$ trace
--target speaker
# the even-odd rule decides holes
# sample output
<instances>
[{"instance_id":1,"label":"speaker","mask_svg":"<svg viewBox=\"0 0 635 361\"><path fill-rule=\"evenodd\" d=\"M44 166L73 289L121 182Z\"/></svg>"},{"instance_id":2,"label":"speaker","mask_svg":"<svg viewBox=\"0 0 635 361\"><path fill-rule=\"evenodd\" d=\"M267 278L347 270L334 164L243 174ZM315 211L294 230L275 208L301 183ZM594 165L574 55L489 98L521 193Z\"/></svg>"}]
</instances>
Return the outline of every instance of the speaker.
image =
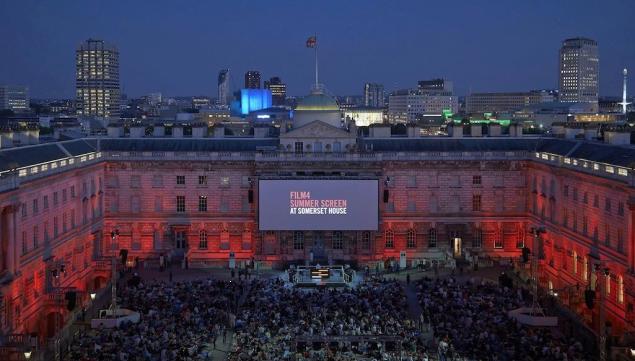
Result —
<instances>
[{"instance_id":1,"label":"speaker","mask_svg":"<svg viewBox=\"0 0 635 361\"><path fill-rule=\"evenodd\" d=\"M65 298L67 302L67 310L70 311L74 310L76 306L76 301L77 295L75 291L69 291L65 293Z\"/></svg>"},{"instance_id":2,"label":"speaker","mask_svg":"<svg viewBox=\"0 0 635 361\"><path fill-rule=\"evenodd\" d=\"M249 189L248 192L248 201L249 203L253 203L254 198L254 194L252 189Z\"/></svg>"},{"instance_id":3,"label":"speaker","mask_svg":"<svg viewBox=\"0 0 635 361\"><path fill-rule=\"evenodd\" d=\"M128 250L126 249L122 249L120 250L120 254L122 265L124 265L125 267L127 259L128 255Z\"/></svg>"},{"instance_id":4,"label":"speaker","mask_svg":"<svg viewBox=\"0 0 635 361\"><path fill-rule=\"evenodd\" d=\"M388 189L384 189L383 196L383 201L384 203L388 203L389 199L389 191Z\"/></svg>"}]
</instances>

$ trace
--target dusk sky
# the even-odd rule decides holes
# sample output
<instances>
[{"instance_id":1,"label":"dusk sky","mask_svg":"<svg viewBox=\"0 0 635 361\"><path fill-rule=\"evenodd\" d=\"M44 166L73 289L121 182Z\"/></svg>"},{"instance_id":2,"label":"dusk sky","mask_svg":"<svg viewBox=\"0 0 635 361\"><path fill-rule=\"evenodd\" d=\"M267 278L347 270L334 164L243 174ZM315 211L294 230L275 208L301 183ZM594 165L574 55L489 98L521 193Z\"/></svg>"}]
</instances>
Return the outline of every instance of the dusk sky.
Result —
<instances>
[{"instance_id":1,"label":"dusk sky","mask_svg":"<svg viewBox=\"0 0 635 361\"><path fill-rule=\"evenodd\" d=\"M260 1L256 0L198 1L153 0L149 1L1 0L0 8L0 84L28 85L33 97L74 97L74 53L78 44L90 37L107 41L119 47L122 91L132 97L160 91L165 95L216 95L217 73L222 68L230 68L233 76L232 87L236 89L242 86L244 72L251 69L260 70L264 79L279 75L288 85L289 95L307 94L313 79L313 51L305 47L306 37L317 32L320 61L320 79L334 95L362 94L364 82L383 82L387 91L416 86L417 80L441 77L452 80L459 95L474 91L519 91L541 88L557 88L558 50L564 38L582 36L598 40L600 56L600 95L619 95L622 84L621 69L627 66L635 75L635 0L543 0L521 1L499 0L431 1L324 1Z\"/></svg>"}]
</instances>

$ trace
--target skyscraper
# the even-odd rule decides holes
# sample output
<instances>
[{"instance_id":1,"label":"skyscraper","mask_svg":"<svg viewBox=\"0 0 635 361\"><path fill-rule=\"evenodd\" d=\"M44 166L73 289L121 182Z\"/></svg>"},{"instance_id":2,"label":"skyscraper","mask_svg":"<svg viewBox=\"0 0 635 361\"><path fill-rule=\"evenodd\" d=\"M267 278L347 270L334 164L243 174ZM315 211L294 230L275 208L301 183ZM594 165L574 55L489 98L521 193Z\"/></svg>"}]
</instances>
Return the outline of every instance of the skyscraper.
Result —
<instances>
[{"instance_id":1,"label":"skyscraper","mask_svg":"<svg viewBox=\"0 0 635 361\"><path fill-rule=\"evenodd\" d=\"M88 115L104 117L118 117L121 96L119 78L119 52L114 46L107 44L102 40L88 39L76 49L76 91L77 111L78 115Z\"/></svg>"},{"instance_id":2,"label":"skyscraper","mask_svg":"<svg viewBox=\"0 0 635 361\"><path fill-rule=\"evenodd\" d=\"M245 88L248 89L259 89L261 85L261 76L259 71L255 71L254 70L250 71L245 72Z\"/></svg>"},{"instance_id":3,"label":"skyscraper","mask_svg":"<svg viewBox=\"0 0 635 361\"><path fill-rule=\"evenodd\" d=\"M219 105L228 105L229 103L230 88L229 86L230 78L230 74L229 69L222 69L218 75L218 97L217 101Z\"/></svg>"},{"instance_id":4,"label":"skyscraper","mask_svg":"<svg viewBox=\"0 0 635 361\"><path fill-rule=\"evenodd\" d=\"M284 105L286 100L286 84L282 83L281 79L278 77L273 77L268 80L264 81L264 88L270 90L272 94L272 104L277 106Z\"/></svg>"},{"instance_id":5,"label":"skyscraper","mask_svg":"<svg viewBox=\"0 0 635 361\"><path fill-rule=\"evenodd\" d=\"M573 38L564 40L559 53L559 93L561 102L588 102L597 104L599 92L598 87L599 66L598 45L596 41L586 38Z\"/></svg>"},{"instance_id":6,"label":"skyscraper","mask_svg":"<svg viewBox=\"0 0 635 361\"><path fill-rule=\"evenodd\" d=\"M367 107L371 107L380 108L384 106L384 88L382 84L372 83L366 83L364 87L364 105Z\"/></svg>"},{"instance_id":7,"label":"skyscraper","mask_svg":"<svg viewBox=\"0 0 635 361\"><path fill-rule=\"evenodd\" d=\"M29 94L28 87L22 86L10 86L0 86L0 110L10 109L15 112L23 112L29 110L30 106Z\"/></svg>"}]
</instances>

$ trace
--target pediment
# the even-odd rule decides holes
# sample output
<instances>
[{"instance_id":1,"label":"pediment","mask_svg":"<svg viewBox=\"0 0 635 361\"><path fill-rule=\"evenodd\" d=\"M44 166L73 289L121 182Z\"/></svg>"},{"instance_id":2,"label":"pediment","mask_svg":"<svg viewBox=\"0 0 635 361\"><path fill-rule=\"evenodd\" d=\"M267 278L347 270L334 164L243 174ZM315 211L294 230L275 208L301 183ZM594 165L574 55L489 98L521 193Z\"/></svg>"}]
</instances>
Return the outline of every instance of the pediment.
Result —
<instances>
[{"instance_id":1,"label":"pediment","mask_svg":"<svg viewBox=\"0 0 635 361\"><path fill-rule=\"evenodd\" d=\"M280 135L280 138L352 138L351 134L346 130L337 128L330 125L319 120L316 120L299 128L291 130Z\"/></svg>"}]
</instances>

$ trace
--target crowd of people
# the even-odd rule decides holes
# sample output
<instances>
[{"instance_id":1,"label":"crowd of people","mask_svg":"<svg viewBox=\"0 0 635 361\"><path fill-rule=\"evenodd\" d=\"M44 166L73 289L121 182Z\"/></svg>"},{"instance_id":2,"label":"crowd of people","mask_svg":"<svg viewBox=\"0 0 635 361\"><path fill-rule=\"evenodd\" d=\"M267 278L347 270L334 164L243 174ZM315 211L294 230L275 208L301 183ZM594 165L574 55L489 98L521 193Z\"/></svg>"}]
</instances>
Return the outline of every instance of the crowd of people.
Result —
<instances>
[{"instance_id":1,"label":"crowd of people","mask_svg":"<svg viewBox=\"0 0 635 361\"><path fill-rule=\"evenodd\" d=\"M407 315L408 308L404 290L400 282L371 279L355 288L333 289L303 289L293 288L281 280L267 281L255 281L236 320L235 347L228 360L235 361L260 360L264 361L285 360L314 360L337 361L360 360L396 360L399 354L412 355L423 352L422 344L418 344L418 331L415 323Z\"/></svg>"},{"instance_id":2,"label":"crowd of people","mask_svg":"<svg viewBox=\"0 0 635 361\"><path fill-rule=\"evenodd\" d=\"M170 283L166 282L153 282L146 284L142 281L137 285L120 289L121 306L141 313L140 323L125 323L119 328L111 328L99 327L95 330L83 330L64 353L64 360L73 361L178 361L189 361L210 360L209 354L215 343L227 334L228 328L234 323L233 312L243 289L245 283L208 280Z\"/></svg>"},{"instance_id":3,"label":"crowd of people","mask_svg":"<svg viewBox=\"0 0 635 361\"><path fill-rule=\"evenodd\" d=\"M580 342L567 339L546 328L532 328L524 326L508 316L507 311L531 305L531 299L520 290L493 283L469 281L459 282L452 278L434 280L425 278L417 283L417 290L425 321L431 325L438 347L439 360L453 360L459 354L462 359L485 361L587 361L587 357Z\"/></svg>"}]
</instances>

